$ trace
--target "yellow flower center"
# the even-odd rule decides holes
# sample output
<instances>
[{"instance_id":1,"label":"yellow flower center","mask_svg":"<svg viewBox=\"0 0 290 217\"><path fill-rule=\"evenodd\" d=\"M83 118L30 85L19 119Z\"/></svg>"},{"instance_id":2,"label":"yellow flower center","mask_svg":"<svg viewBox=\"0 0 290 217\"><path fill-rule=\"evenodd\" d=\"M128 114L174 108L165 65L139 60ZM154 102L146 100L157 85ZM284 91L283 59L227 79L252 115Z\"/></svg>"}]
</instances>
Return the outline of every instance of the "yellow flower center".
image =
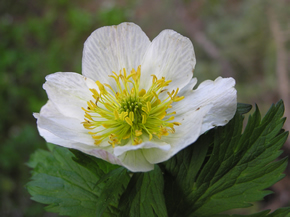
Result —
<instances>
[{"instance_id":1,"label":"yellow flower center","mask_svg":"<svg viewBox=\"0 0 290 217\"><path fill-rule=\"evenodd\" d=\"M182 100L184 97L177 96L179 89L173 90L171 93L167 91L168 97L163 100L159 99L160 94L166 91L165 87L172 81L170 80L166 81L163 76L160 80L153 74L152 85L147 91L143 89L139 90L141 71L140 65L137 70L133 69L128 77L125 69L121 70L118 76L115 72L110 76L116 81L116 90L107 84L101 84L98 80L96 83L99 89L99 93L96 89L89 89L93 94L95 101L87 101L88 108L82 108L85 112L85 121L81 123L88 129L97 146L104 140L109 142L113 147L126 144L128 139L131 139L133 146L142 143L145 138L152 139L154 135L160 139L163 137L175 132L174 125L179 126L180 122L172 122L175 112L167 113L167 109L172 107L172 103Z\"/></svg>"}]
</instances>

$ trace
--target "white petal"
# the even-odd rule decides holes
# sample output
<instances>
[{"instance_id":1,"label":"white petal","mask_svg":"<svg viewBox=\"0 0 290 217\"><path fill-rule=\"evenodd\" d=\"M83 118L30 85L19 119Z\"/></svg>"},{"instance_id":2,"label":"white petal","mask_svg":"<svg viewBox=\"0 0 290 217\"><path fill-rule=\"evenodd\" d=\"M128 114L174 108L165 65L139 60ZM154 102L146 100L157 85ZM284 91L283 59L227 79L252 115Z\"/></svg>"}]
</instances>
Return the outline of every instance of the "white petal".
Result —
<instances>
[{"instance_id":1,"label":"white petal","mask_svg":"<svg viewBox=\"0 0 290 217\"><path fill-rule=\"evenodd\" d=\"M199 136L208 130L216 126L223 126L234 116L236 109L237 101L236 90L234 89L235 81L231 78L219 78L214 81L205 81L195 90L188 89L196 82L194 81L190 82L191 84L187 86L188 90L187 92L181 91L181 92L185 97L183 100L176 103L173 108L177 113L174 120L182 124L175 127L175 133L163 138L164 141L172 145L172 156L182 149L196 141Z\"/></svg>"},{"instance_id":2,"label":"white petal","mask_svg":"<svg viewBox=\"0 0 290 217\"><path fill-rule=\"evenodd\" d=\"M109 152L112 152L108 149L102 150L103 149L99 149L93 148L95 149L83 150L82 152L86 153L93 156L104 160L113 164L123 165L119 159Z\"/></svg>"},{"instance_id":3,"label":"white petal","mask_svg":"<svg viewBox=\"0 0 290 217\"><path fill-rule=\"evenodd\" d=\"M209 104L213 104L212 108L208 112L203 121L202 129L201 130L201 134L212 128L216 126L222 126L228 123L233 117L236 111L237 105L237 92L235 88L234 89L235 84L235 80L232 78L223 78L219 77L214 81L204 81L194 92L193 96L191 100L195 101L199 108L202 106Z\"/></svg>"},{"instance_id":4,"label":"white petal","mask_svg":"<svg viewBox=\"0 0 290 217\"><path fill-rule=\"evenodd\" d=\"M232 78L223 78L219 77L214 81L209 80L202 82L196 90L190 90L185 93L179 94L185 96L184 99L174 104L172 109L168 111L173 110L177 112L176 119L180 116L186 116L186 114L193 112L207 105L212 104L212 108L211 108L203 121L203 128L202 133L216 126L222 126L226 124L234 115L236 110L237 102L237 96L235 87L235 80Z\"/></svg>"},{"instance_id":5,"label":"white petal","mask_svg":"<svg viewBox=\"0 0 290 217\"><path fill-rule=\"evenodd\" d=\"M98 80L102 83L109 83L114 81L107 76L112 74L112 70L117 73L124 68L127 70L127 75L133 68L136 69L141 63L141 61L150 43L150 41L146 35L141 29L140 27L132 23L123 23L117 26L109 26L100 28L93 32L84 45L82 65L82 73L87 77L89 77L94 80Z\"/></svg>"},{"instance_id":6,"label":"white petal","mask_svg":"<svg viewBox=\"0 0 290 217\"><path fill-rule=\"evenodd\" d=\"M144 156L142 148L137 150L133 150L125 152L122 155L118 156L118 157L122 163L122 165L129 169L130 171L135 172L146 172L154 169L154 165L148 162L147 160Z\"/></svg>"},{"instance_id":7,"label":"white petal","mask_svg":"<svg viewBox=\"0 0 290 217\"><path fill-rule=\"evenodd\" d=\"M40 127L38 127L38 130L40 134L44 139L45 137L46 142L51 143L62 146L67 148L71 148L83 151L85 150L89 150L94 147L93 146L89 146L85 144L79 143L74 143L73 141L64 139L57 136L47 130L44 129Z\"/></svg>"},{"instance_id":8,"label":"white petal","mask_svg":"<svg viewBox=\"0 0 290 217\"><path fill-rule=\"evenodd\" d=\"M192 92L194 87L197 83L197 79L196 78L192 78L189 83L178 92L178 96L184 96L186 99L189 94L190 96ZM180 104L178 103L180 102L176 103L176 104Z\"/></svg>"},{"instance_id":9,"label":"white petal","mask_svg":"<svg viewBox=\"0 0 290 217\"><path fill-rule=\"evenodd\" d=\"M127 144L129 145L119 146L115 147L114 151L114 155L117 156L119 156L128 151L132 151L140 149L146 149L157 148L162 150L167 151L171 148L170 145L163 142L156 142L146 141L148 142L144 142L138 145L133 145Z\"/></svg>"},{"instance_id":10,"label":"white petal","mask_svg":"<svg viewBox=\"0 0 290 217\"><path fill-rule=\"evenodd\" d=\"M48 131L58 137L62 139L70 141L76 143L82 143L90 146L94 146L94 141L90 134L88 134L87 130L86 130L78 119L64 116L59 112L51 101L48 101L46 105L42 107L42 108L39 114L34 114L37 119L37 124L39 128L44 129Z\"/></svg>"},{"instance_id":11,"label":"white petal","mask_svg":"<svg viewBox=\"0 0 290 217\"><path fill-rule=\"evenodd\" d=\"M87 108L87 101L92 100L94 101L94 98L92 96L92 92L88 89L91 88L98 90L97 85L92 80L81 75L76 73L66 72L59 72L46 76L46 81L43 87L46 90L49 100L51 100L59 112L66 116L76 118L83 121L84 117L84 112L81 107Z\"/></svg>"},{"instance_id":12,"label":"white petal","mask_svg":"<svg viewBox=\"0 0 290 217\"><path fill-rule=\"evenodd\" d=\"M143 149L143 153L148 162L152 164L155 164L166 161L167 160L174 155L173 153L173 149L171 148L168 150L166 150L158 148L152 148L150 149Z\"/></svg>"},{"instance_id":13,"label":"white petal","mask_svg":"<svg viewBox=\"0 0 290 217\"><path fill-rule=\"evenodd\" d=\"M134 172L139 171L145 172L153 169L152 163L153 164L158 163L168 159L168 152L170 152L171 147L170 145L163 142L157 141L148 141L142 143L138 145L131 145L119 146L115 147L114 151L114 155L118 157L121 161L123 165L124 165L129 169Z\"/></svg>"},{"instance_id":14,"label":"white petal","mask_svg":"<svg viewBox=\"0 0 290 217\"><path fill-rule=\"evenodd\" d=\"M104 160L114 164L122 165L119 159L108 152L110 150L106 150L98 149L94 146L89 146L85 144L79 143L74 143L71 141L60 138L48 131L39 127L38 128L39 132L42 137L44 137L47 142L59 145L64 147L69 148L75 149L85 153Z\"/></svg>"},{"instance_id":15,"label":"white petal","mask_svg":"<svg viewBox=\"0 0 290 217\"><path fill-rule=\"evenodd\" d=\"M182 115L177 116L176 121L181 123L181 125L175 127L175 133L162 138L164 141L171 144L172 147L171 152L171 156L168 157L170 157L174 155L178 152L186 147L196 141L198 137L202 134L201 132L204 118L212 107L212 104L208 104L200 108L199 110L195 111L189 111L185 113Z\"/></svg>"},{"instance_id":16,"label":"white petal","mask_svg":"<svg viewBox=\"0 0 290 217\"><path fill-rule=\"evenodd\" d=\"M152 41L151 45L147 51L142 62L141 67L141 82L142 88L150 87L152 78L151 75L153 74L157 76L158 78L165 77L166 80L173 80L168 87L169 90L176 89L177 87L181 89L190 81L193 75L193 71L196 62L195 57L193 46L189 39L172 30L164 30Z\"/></svg>"}]
</instances>

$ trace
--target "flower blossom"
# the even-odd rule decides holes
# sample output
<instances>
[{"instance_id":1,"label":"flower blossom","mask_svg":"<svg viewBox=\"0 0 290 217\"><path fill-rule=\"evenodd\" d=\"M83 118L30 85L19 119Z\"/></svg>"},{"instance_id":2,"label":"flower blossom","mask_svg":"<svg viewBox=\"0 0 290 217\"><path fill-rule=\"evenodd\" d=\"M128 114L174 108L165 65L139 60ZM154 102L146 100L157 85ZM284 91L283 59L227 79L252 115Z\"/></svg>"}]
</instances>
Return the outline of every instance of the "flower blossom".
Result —
<instances>
[{"instance_id":1,"label":"flower blossom","mask_svg":"<svg viewBox=\"0 0 290 217\"><path fill-rule=\"evenodd\" d=\"M88 154L115 164L119 164L134 172L143 172L152 170L155 164L166 161L181 150L195 142L199 136L208 130L216 126L224 126L234 115L237 103L236 99L235 80L231 78L223 78L219 77L213 81L208 80L203 82L195 89L193 89L198 80L192 76L196 61L193 46L189 39L172 30L164 30L151 42L140 27L132 23L123 23L117 26L102 27L94 31L85 42L84 46L82 64L82 75L71 72L58 72L47 76L43 87L47 93L49 101L42 108L40 112L33 115L37 118L37 124L40 135L48 142L69 148L76 149Z\"/></svg>"}]
</instances>

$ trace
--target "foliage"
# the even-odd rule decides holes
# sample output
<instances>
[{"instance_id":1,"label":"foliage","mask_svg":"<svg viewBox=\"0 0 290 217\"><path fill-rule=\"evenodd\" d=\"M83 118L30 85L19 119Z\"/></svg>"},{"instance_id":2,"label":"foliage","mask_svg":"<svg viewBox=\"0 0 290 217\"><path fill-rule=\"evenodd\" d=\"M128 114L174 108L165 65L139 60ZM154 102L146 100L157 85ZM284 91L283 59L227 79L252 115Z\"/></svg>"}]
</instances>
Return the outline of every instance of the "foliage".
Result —
<instances>
[{"instance_id":1,"label":"foliage","mask_svg":"<svg viewBox=\"0 0 290 217\"><path fill-rule=\"evenodd\" d=\"M110 212L112 216L176 216L207 217L218 216L225 217L230 215L218 214L235 208L243 208L251 206L252 202L259 201L272 192L266 189L284 177L282 173L285 169L287 162L286 158L275 161L282 153L280 149L287 139L288 133L281 130L286 119L283 118L284 108L283 102L281 101L271 107L262 121L258 106L252 116L250 116L246 127L242 134L243 120L242 113L248 112L251 106L243 104L239 104L235 117L224 127L218 127L209 131L203 135L194 143L167 161L155 166L155 170L145 173L131 173L122 167L110 164L101 160L81 153L75 150L70 151L64 148L55 147L52 152L40 150L36 152L30 160L29 165L34 168L32 181L26 185L33 200L49 205L46 209L52 212L57 212L63 215L77 216L81 214L85 216L107 216ZM290 207L279 209L273 214L266 211L251 215L259 217L269 216L286 216L290 211Z\"/></svg>"},{"instance_id":2,"label":"foliage","mask_svg":"<svg viewBox=\"0 0 290 217\"><path fill-rule=\"evenodd\" d=\"M283 177L282 173L286 167L286 158L272 163L281 153L280 149L287 139L288 132L280 132L285 120L282 116L284 111L282 100L276 106L272 106L261 122L260 112L257 107L254 114L250 117L245 131L241 135L242 127L242 117L238 111L233 120L223 128L218 128L209 132L200 138L191 148L193 150L185 150L164 164L174 184L180 186L180 189L188 189L183 194L183 199L178 205L173 201L169 201L167 206L172 209L173 216L211 216L218 213L235 208L242 208L251 206L250 202L258 201L271 192L263 190L278 181ZM205 156L205 152L196 153L196 150L202 150L206 149L206 144L212 145L213 147L209 158L202 168L197 167L194 172L185 173L187 167L198 164L197 157ZM169 187L167 198L176 198L174 190L171 194ZM190 159L190 162L184 162L184 159ZM181 206L184 202L187 206ZM198 177L195 175L199 171Z\"/></svg>"},{"instance_id":3,"label":"foliage","mask_svg":"<svg viewBox=\"0 0 290 217\"><path fill-rule=\"evenodd\" d=\"M94 216L98 208L104 207L108 212L103 211L99 214L105 214L102 216L112 216L116 211L117 202L121 193L123 192L129 181L129 176L124 168L119 168L114 165L110 164L98 159L88 158L93 166L89 166L85 168L72 160L74 155L67 149L59 147L55 147L52 152L41 150L37 151L32 157L29 163L30 167L34 168L33 175L33 181L28 183L27 187L31 195L33 195L32 199L42 203L49 204L46 210L52 212L57 212L62 215L79 216ZM98 182L107 170L116 171L115 173L111 173L109 178L98 184ZM79 152L78 156L84 158ZM102 201L103 203L95 206ZM81 159L75 160L79 162ZM111 191L115 192L113 195ZM93 171L89 170L93 168Z\"/></svg>"}]
</instances>

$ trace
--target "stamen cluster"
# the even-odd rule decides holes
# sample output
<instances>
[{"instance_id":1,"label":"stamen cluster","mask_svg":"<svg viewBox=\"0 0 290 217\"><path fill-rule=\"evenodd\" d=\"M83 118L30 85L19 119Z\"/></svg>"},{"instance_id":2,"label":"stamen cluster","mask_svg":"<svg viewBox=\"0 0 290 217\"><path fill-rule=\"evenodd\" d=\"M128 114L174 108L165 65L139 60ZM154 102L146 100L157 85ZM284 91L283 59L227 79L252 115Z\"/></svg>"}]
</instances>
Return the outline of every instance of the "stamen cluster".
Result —
<instances>
[{"instance_id":1,"label":"stamen cluster","mask_svg":"<svg viewBox=\"0 0 290 217\"><path fill-rule=\"evenodd\" d=\"M126 139L131 139L133 145L141 144L147 137L150 140L155 136L160 139L165 136L175 132L174 125L179 126L180 122L171 122L174 118L176 112L166 113L167 109L172 107L172 103L182 100L184 97L177 96L179 89L167 92L168 96L162 100L159 98L161 93L167 91L164 87L168 86L171 80L166 81L163 76L160 80L153 74L152 85L148 90L143 89L139 90L141 71L141 66L139 66L136 72L134 68L128 76L125 69L121 70L119 75L114 72L110 76L116 81L116 91L108 84L101 84L98 80L96 83L100 91L93 89L89 89L93 94L95 101L87 101L88 108L82 108L85 112L85 120L82 124L87 129L94 139L97 146L105 139L113 146L126 144Z\"/></svg>"}]
</instances>

